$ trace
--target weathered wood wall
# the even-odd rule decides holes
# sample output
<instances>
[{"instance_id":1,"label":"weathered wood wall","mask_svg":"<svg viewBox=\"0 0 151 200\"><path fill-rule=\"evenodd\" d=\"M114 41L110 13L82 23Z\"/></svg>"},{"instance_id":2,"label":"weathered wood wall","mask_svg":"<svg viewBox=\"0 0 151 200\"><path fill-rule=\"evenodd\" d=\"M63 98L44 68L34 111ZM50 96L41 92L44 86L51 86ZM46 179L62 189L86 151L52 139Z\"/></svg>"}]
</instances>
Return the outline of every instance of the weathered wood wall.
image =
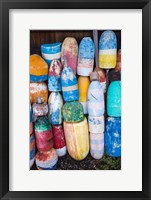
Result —
<instances>
[{"instance_id":1,"label":"weathered wood wall","mask_svg":"<svg viewBox=\"0 0 151 200\"><path fill-rule=\"evenodd\" d=\"M56 30L52 31L47 30L43 31L37 30L36 31L32 30L30 33L30 54L36 54L34 53L41 54L40 49L41 44L51 43L58 42L63 42L63 40L67 37L75 37L78 43L79 44L82 38L88 36L89 36L92 38L93 38L93 34L92 30L80 31L79 30L73 31L68 30L60 31ZM117 39L118 49L122 48L121 47L121 32L119 29L118 31L112 30L116 33ZM103 31L99 31L98 33L99 37Z\"/></svg>"}]
</instances>

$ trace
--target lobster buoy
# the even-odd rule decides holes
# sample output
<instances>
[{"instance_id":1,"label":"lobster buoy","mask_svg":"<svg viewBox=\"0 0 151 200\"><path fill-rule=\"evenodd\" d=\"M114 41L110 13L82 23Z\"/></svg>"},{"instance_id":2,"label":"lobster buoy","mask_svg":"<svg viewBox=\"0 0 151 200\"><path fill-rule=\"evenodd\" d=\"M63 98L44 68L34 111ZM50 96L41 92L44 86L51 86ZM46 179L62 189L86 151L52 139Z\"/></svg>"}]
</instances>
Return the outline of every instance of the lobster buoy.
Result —
<instances>
[{"instance_id":1,"label":"lobster buoy","mask_svg":"<svg viewBox=\"0 0 151 200\"><path fill-rule=\"evenodd\" d=\"M48 64L50 67L50 65L52 61L52 60L57 59L60 61L61 61L61 54L60 56L61 52L61 47L62 43L58 42L56 43L46 44L42 44L41 47L41 52L42 56Z\"/></svg>"},{"instance_id":2,"label":"lobster buoy","mask_svg":"<svg viewBox=\"0 0 151 200\"><path fill-rule=\"evenodd\" d=\"M94 45L93 40L89 37L84 37L81 41L79 47L78 59L77 74L83 76L89 76L92 71L93 71L94 59Z\"/></svg>"},{"instance_id":3,"label":"lobster buoy","mask_svg":"<svg viewBox=\"0 0 151 200\"><path fill-rule=\"evenodd\" d=\"M36 103L37 101L37 97L40 97L42 101L43 102L47 102L48 98L48 89L46 83L42 82L38 83L30 83L30 102L32 103Z\"/></svg>"},{"instance_id":4,"label":"lobster buoy","mask_svg":"<svg viewBox=\"0 0 151 200\"><path fill-rule=\"evenodd\" d=\"M39 116L41 117L37 117L37 119L35 123L35 129L36 143L37 149L40 151L49 151L53 146L53 139L52 128L47 117L48 116L41 116L43 117Z\"/></svg>"},{"instance_id":5,"label":"lobster buoy","mask_svg":"<svg viewBox=\"0 0 151 200\"><path fill-rule=\"evenodd\" d=\"M48 81L48 90L51 91L61 91L61 78L62 66L59 60L52 60L49 70Z\"/></svg>"},{"instance_id":6,"label":"lobster buoy","mask_svg":"<svg viewBox=\"0 0 151 200\"><path fill-rule=\"evenodd\" d=\"M99 82L99 78L97 73L96 72L92 72L90 78L92 82L90 84L88 91L88 114L91 116L98 117L103 115L104 113L104 94L101 83Z\"/></svg>"},{"instance_id":7,"label":"lobster buoy","mask_svg":"<svg viewBox=\"0 0 151 200\"><path fill-rule=\"evenodd\" d=\"M38 170L56 170L57 167L58 157L56 150L52 148L50 151L44 152L39 152L37 153L35 158L36 160L36 165Z\"/></svg>"},{"instance_id":8,"label":"lobster buoy","mask_svg":"<svg viewBox=\"0 0 151 200\"><path fill-rule=\"evenodd\" d=\"M121 81L115 81L111 82L111 83L108 88L107 95L107 112L108 116L116 117L120 117L121 115Z\"/></svg>"},{"instance_id":9,"label":"lobster buoy","mask_svg":"<svg viewBox=\"0 0 151 200\"><path fill-rule=\"evenodd\" d=\"M98 133L103 133L104 131L104 116L96 117L92 116L88 116L89 131L89 132L97 134Z\"/></svg>"},{"instance_id":10,"label":"lobster buoy","mask_svg":"<svg viewBox=\"0 0 151 200\"><path fill-rule=\"evenodd\" d=\"M78 45L76 39L73 37L68 37L64 39L62 46L61 55L61 60L64 67L64 56L66 56L66 59L68 64L71 68L73 70L74 74L76 74L77 66L78 49Z\"/></svg>"},{"instance_id":11,"label":"lobster buoy","mask_svg":"<svg viewBox=\"0 0 151 200\"><path fill-rule=\"evenodd\" d=\"M52 92L49 97L48 101L49 109L49 115L50 123L54 125L57 124L61 124L62 122L62 112L63 100L61 94L58 92Z\"/></svg>"},{"instance_id":12,"label":"lobster buoy","mask_svg":"<svg viewBox=\"0 0 151 200\"><path fill-rule=\"evenodd\" d=\"M31 136L30 134L30 162L29 165L30 163L30 168L33 166L35 158L35 137L33 133Z\"/></svg>"},{"instance_id":13,"label":"lobster buoy","mask_svg":"<svg viewBox=\"0 0 151 200\"><path fill-rule=\"evenodd\" d=\"M40 56L36 54L32 55L30 57L30 81L35 82L42 82L47 80L48 78L48 65L41 56Z\"/></svg>"},{"instance_id":14,"label":"lobster buoy","mask_svg":"<svg viewBox=\"0 0 151 200\"><path fill-rule=\"evenodd\" d=\"M117 41L115 33L112 31L111 31L107 30L109 31L104 31L101 35L99 42L99 67L101 68L108 69L115 68L116 64L117 48Z\"/></svg>"},{"instance_id":15,"label":"lobster buoy","mask_svg":"<svg viewBox=\"0 0 151 200\"><path fill-rule=\"evenodd\" d=\"M37 97L37 103L34 103L32 107L33 107L33 112L34 116L43 116L48 114L48 104L46 103L42 103L41 98L39 97Z\"/></svg>"},{"instance_id":16,"label":"lobster buoy","mask_svg":"<svg viewBox=\"0 0 151 200\"><path fill-rule=\"evenodd\" d=\"M63 123L64 127L65 138L68 152L71 157L76 160L82 160L88 155L89 151L89 139L88 126L86 118L84 118L84 120L80 122L76 123L71 123L65 122Z\"/></svg>"},{"instance_id":17,"label":"lobster buoy","mask_svg":"<svg viewBox=\"0 0 151 200\"><path fill-rule=\"evenodd\" d=\"M101 159L103 157L104 151L104 133L99 133L95 134L97 133L91 133L90 131L90 150L91 156L95 159Z\"/></svg>"},{"instance_id":18,"label":"lobster buoy","mask_svg":"<svg viewBox=\"0 0 151 200\"><path fill-rule=\"evenodd\" d=\"M87 114L88 113L87 108L88 92L88 90L90 82L89 77L79 76L78 81L79 97L79 101L82 105L83 106L84 114Z\"/></svg>"},{"instance_id":19,"label":"lobster buoy","mask_svg":"<svg viewBox=\"0 0 151 200\"><path fill-rule=\"evenodd\" d=\"M66 102L63 106L63 118L65 122L78 122L83 120L84 118L84 116L82 104L77 101L73 101L75 102Z\"/></svg>"},{"instance_id":20,"label":"lobster buoy","mask_svg":"<svg viewBox=\"0 0 151 200\"><path fill-rule=\"evenodd\" d=\"M106 154L112 157L120 157L121 155L121 118L119 117L108 117L106 120L105 137L105 150Z\"/></svg>"},{"instance_id":21,"label":"lobster buoy","mask_svg":"<svg viewBox=\"0 0 151 200\"><path fill-rule=\"evenodd\" d=\"M117 53L117 61L115 69L118 71L121 71L121 49L119 49Z\"/></svg>"},{"instance_id":22,"label":"lobster buoy","mask_svg":"<svg viewBox=\"0 0 151 200\"><path fill-rule=\"evenodd\" d=\"M78 88L77 79L74 73L73 74L73 70L68 66L65 66L62 72L61 78L62 88L63 93L63 97L65 101L72 101L76 100L75 101L79 99L79 95Z\"/></svg>"},{"instance_id":23,"label":"lobster buoy","mask_svg":"<svg viewBox=\"0 0 151 200\"><path fill-rule=\"evenodd\" d=\"M64 156L66 153L66 146L64 133L62 125L53 125L52 127L53 131L54 141L54 147L56 150L59 157Z\"/></svg>"},{"instance_id":24,"label":"lobster buoy","mask_svg":"<svg viewBox=\"0 0 151 200\"><path fill-rule=\"evenodd\" d=\"M102 86L103 92L106 93L106 74L104 70L98 67L97 67L93 70L98 73L100 82Z\"/></svg>"}]
</instances>

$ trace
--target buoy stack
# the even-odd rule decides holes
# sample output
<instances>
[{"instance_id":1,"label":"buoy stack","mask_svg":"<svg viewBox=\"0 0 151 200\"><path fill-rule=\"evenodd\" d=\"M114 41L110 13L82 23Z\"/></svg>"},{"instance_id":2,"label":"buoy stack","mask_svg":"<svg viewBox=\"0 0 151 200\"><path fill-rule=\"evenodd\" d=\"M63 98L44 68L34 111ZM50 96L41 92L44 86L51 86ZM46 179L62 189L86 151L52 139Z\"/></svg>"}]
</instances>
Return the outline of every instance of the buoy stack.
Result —
<instances>
[{"instance_id":1,"label":"buoy stack","mask_svg":"<svg viewBox=\"0 0 151 200\"><path fill-rule=\"evenodd\" d=\"M88 118L90 137L90 152L92 157L96 159L101 159L104 153L104 93L102 87L102 86L99 80L99 76L97 72L92 72L90 76L91 83L90 84L88 91L88 114L89 114Z\"/></svg>"}]
</instances>

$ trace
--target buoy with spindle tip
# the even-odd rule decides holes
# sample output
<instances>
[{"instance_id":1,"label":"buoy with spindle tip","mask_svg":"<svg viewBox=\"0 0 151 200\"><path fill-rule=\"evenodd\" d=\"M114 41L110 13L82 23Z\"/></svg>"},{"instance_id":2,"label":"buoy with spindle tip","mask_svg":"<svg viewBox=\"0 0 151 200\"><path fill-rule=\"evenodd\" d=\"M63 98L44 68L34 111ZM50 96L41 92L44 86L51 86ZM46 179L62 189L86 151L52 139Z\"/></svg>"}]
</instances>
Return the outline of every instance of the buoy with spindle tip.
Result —
<instances>
[{"instance_id":1,"label":"buoy with spindle tip","mask_svg":"<svg viewBox=\"0 0 151 200\"><path fill-rule=\"evenodd\" d=\"M31 134L30 137L30 163L29 161L30 168L33 166L35 158L35 138L34 134Z\"/></svg>"},{"instance_id":2,"label":"buoy with spindle tip","mask_svg":"<svg viewBox=\"0 0 151 200\"><path fill-rule=\"evenodd\" d=\"M54 147L56 150L59 157L64 156L66 153L66 146L64 132L62 125L53 125L52 127L53 131L54 141Z\"/></svg>"},{"instance_id":3,"label":"buoy with spindle tip","mask_svg":"<svg viewBox=\"0 0 151 200\"><path fill-rule=\"evenodd\" d=\"M89 114L88 118L89 128L89 132L97 134L98 133L103 133L104 131L104 116L103 115L99 117L90 116Z\"/></svg>"},{"instance_id":4,"label":"buoy with spindle tip","mask_svg":"<svg viewBox=\"0 0 151 200\"><path fill-rule=\"evenodd\" d=\"M83 120L84 118L84 116L82 104L77 101L72 101L74 102L66 102L63 106L63 118L65 122L78 122Z\"/></svg>"},{"instance_id":5,"label":"buoy with spindle tip","mask_svg":"<svg viewBox=\"0 0 151 200\"><path fill-rule=\"evenodd\" d=\"M117 53L117 61L115 69L118 71L121 71L121 49L119 49Z\"/></svg>"},{"instance_id":6,"label":"buoy with spindle tip","mask_svg":"<svg viewBox=\"0 0 151 200\"><path fill-rule=\"evenodd\" d=\"M61 94L58 92L52 92L49 97L48 101L49 109L49 116L50 122L52 125L61 124L62 122L62 112L63 100Z\"/></svg>"},{"instance_id":7,"label":"buoy with spindle tip","mask_svg":"<svg viewBox=\"0 0 151 200\"><path fill-rule=\"evenodd\" d=\"M99 53L98 48L99 50L98 39L98 32L97 30L93 30L93 37L95 49L95 60L96 68L95 66L94 71L96 71L98 73L100 82L101 82L102 88L105 94L106 90L106 75L104 70L99 67L99 61L98 63L99 57Z\"/></svg>"},{"instance_id":8,"label":"buoy with spindle tip","mask_svg":"<svg viewBox=\"0 0 151 200\"><path fill-rule=\"evenodd\" d=\"M42 82L47 80L48 78L48 65L41 56L40 56L36 54L32 55L30 57L30 81L33 82Z\"/></svg>"},{"instance_id":9,"label":"buoy with spindle tip","mask_svg":"<svg viewBox=\"0 0 151 200\"><path fill-rule=\"evenodd\" d=\"M115 117L120 117L121 115L121 81L115 81L111 82L108 88L107 95L107 112L108 116Z\"/></svg>"},{"instance_id":10,"label":"buoy with spindle tip","mask_svg":"<svg viewBox=\"0 0 151 200\"><path fill-rule=\"evenodd\" d=\"M33 112L34 116L43 116L48 114L48 104L47 103L43 103L40 96L38 96L37 99L37 103L34 103L32 107L33 107Z\"/></svg>"},{"instance_id":11,"label":"buoy with spindle tip","mask_svg":"<svg viewBox=\"0 0 151 200\"><path fill-rule=\"evenodd\" d=\"M100 82L99 79L98 73L94 72L92 72L90 76L90 80L92 81L90 84L88 91L88 114L91 116L98 117L103 115L104 113L104 93Z\"/></svg>"},{"instance_id":12,"label":"buoy with spindle tip","mask_svg":"<svg viewBox=\"0 0 151 200\"><path fill-rule=\"evenodd\" d=\"M48 81L48 90L51 91L61 91L61 78L62 66L59 60L52 60L49 70Z\"/></svg>"},{"instance_id":13,"label":"buoy with spindle tip","mask_svg":"<svg viewBox=\"0 0 151 200\"><path fill-rule=\"evenodd\" d=\"M84 37L81 41L79 46L78 61L77 70L77 74L83 76L89 76L92 71L93 71L94 59L94 45L93 40L89 37Z\"/></svg>"},{"instance_id":14,"label":"buoy with spindle tip","mask_svg":"<svg viewBox=\"0 0 151 200\"><path fill-rule=\"evenodd\" d=\"M36 121L35 124L35 132L36 140L36 144L38 151L49 151L53 146L53 137L52 128L50 123L47 117L48 116L38 116Z\"/></svg>"},{"instance_id":15,"label":"buoy with spindle tip","mask_svg":"<svg viewBox=\"0 0 151 200\"><path fill-rule=\"evenodd\" d=\"M105 136L104 134L105 140L105 151L108 156L115 157L120 157L121 155L121 118L119 117L109 117L106 119Z\"/></svg>"},{"instance_id":16,"label":"buoy with spindle tip","mask_svg":"<svg viewBox=\"0 0 151 200\"><path fill-rule=\"evenodd\" d=\"M71 68L73 71L75 75L77 70L77 65L78 49L78 45L76 39L73 37L66 37L63 42L61 52L61 61L64 67L64 56L66 56L66 59L68 64Z\"/></svg>"},{"instance_id":17,"label":"buoy with spindle tip","mask_svg":"<svg viewBox=\"0 0 151 200\"><path fill-rule=\"evenodd\" d=\"M69 123L64 121L63 125L64 127L65 138L68 152L71 157L76 160L82 160L88 155L89 151L89 139L88 126L86 118L84 118L84 120L80 122L76 123Z\"/></svg>"},{"instance_id":18,"label":"buoy with spindle tip","mask_svg":"<svg viewBox=\"0 0 151 200\"><path fill-rule=\"evenodd\" d=\"M117 41L115 33L112 31L108 31L110 30L106 31L105 31L101 34L99 42L99 67L101 68L108 69L115 68L116 64L117 48Z\"/></svg>"},{"instance_id":19,"label":"buoy with spindle tip","mask_svg":"<svg viewBox=\"0 0 151 200\"><path fill-rule=\"evenodd\" d=\"M66 57L64 55L64 69L62 71L61 77L62 89L64 101L75 101L79 99L79 95L78 88L77 79L74 73L73 74L73 70L67 65Z\"/></svg>"},{"instance_id":20,"label":"buoy with spindle tip","mask_svg":"<svg viewBox=\"0 0 151 200\"><path fill-rule=\"evenodd\" d=\"M57 168L58 156L56 151L53 147L50 151L44 152L37 152L35 159L36 159L36 165L38 170L56 170Z\"/></svg>"},{"instance_id":21,"label":"buoy with spindle tip","mask_svg":"<svg viewBox=\"0 0 151 200\"><path fill-rule=\"evenodd\" d=\"M47 102L48 98L48 89L46 83L42 82L38 83L30 83L30 101L31 103L35 103L37 102L37 98L38 96L41 97L42 102Z\"/></svg>"},{"instance_id":22,"label":"buoy with spindle tip","mask_svg":"<svg viewBox=\"0 0 151 200\"><path fill-rule=\"evenodd\" d=\"M50 65L52 61L52 60L57 59L60 61L61 61L61 47L62 43L58 42L57 43L43 44L41 46L41 52L42 56L48 64L50 67Z\"/></svg>"},{"instance_id":23,"label":"buoy with spindle tip","mask_svg":"<svg viewBox=\"0 0 151 200\"><path fill-rule=\"evenodd\" d=\"M103 157L104 151L104 133L91 133L90 131L90 150L91 156L95 159L101 159Z\"/></svg>"},{"instance_id":24,"label":"buoy with spindle tip","mask_svg":"<svg viewBox=\"0 0 151 200\"><path fill-rule=\"evenodd\" d=\"M79 97L79 102L82 104L83 108L84 114L87 114L88 113L87 108L88 94L88 90L90 82L89 77L79 76L78 81Z\"/></svg>"}]
</instances>

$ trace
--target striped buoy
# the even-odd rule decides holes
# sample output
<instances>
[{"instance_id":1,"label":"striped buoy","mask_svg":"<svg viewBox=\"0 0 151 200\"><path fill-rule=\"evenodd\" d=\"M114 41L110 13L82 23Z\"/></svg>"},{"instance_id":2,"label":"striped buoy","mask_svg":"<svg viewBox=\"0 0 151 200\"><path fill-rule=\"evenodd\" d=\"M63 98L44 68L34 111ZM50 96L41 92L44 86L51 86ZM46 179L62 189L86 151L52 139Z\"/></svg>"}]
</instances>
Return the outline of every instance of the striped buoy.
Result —
<instances>
[{"instance_id":1,"label":"striped buoy","mask_svg":"<svg viewBox=\"0 0 151 200\"><path fill-rule=\"evenodd\" d=\"M97 133L91 133L90 131L90 152L92 157L96 159L101 159L104 153L104 133L99 133L95 134Z\"/></svg>"},{"instance_id":2,"label":"striped buoy","mask_svg":"<svg viewBox=\"0 0 151 200\"><path fill-rule=\"evenodd\" d=\"M37 153L35 159L36 157L36 165L38 170L56 170L57 167L58 157L56 150L52 148L50 151L44 152L39 152Z\"/></svg>"},{"instance_id":3,"label":"striped buoy","mask_svg":"<svg viewBox=\"0 0 151 200\"><path fill-rule=\"evenodd\" d=\"M105 31L101 34L99 42L99 67L101 68L108 69L115 68L116 64L117 48L117 41L115 33L112 31Z\"/></svg>"},{"instance_id":4,"label":"striped buoy","mask_svg":"<svg viewBox=\"0 0 151 200\"><path fill-rule=\"evenodd\" d=\"M75 101L79 99L79 95L78 88L77 79L72 70L69 66L65 66L62 72L61 79L62 87L63 97L65 101L72 101L76 100Z\"/></svg>"},{"instance_id":5,"label":"striped buoy","mask_svg":"<svg viewBox=\"0 0 151 200\"><path fill-rule=\"evenodd\" d=\"M37 97L40 97L42 101L43 102L47 102L48 98L48 89L46 83L42 82L38 83L30 83L30 102L32 103L36 103L37 101Z\"/></svg>"},{"instance_id":6,"label":"striped buoy","mask_svg":"<svg viewBox=\"0 0 151 200\"><path fill-rule=\"evenodd\" d=\"M92 81L90 84L88 91L88 114L91 116L98 117L103 115L104 113L104 94L101 83L99 82L97 73L96 72L92 72L90 77Z\"/></svg>"},{"instance_id":7,"label":"striped buoy","mask_svg":"<svg viewBox=\"0 0 151 200\"><path fill-rule=\"evenodd\" d=\"M121 116L121 81L115 81L111 82L111 83L108 88L107 95L107 112L108 116L119 117Z\"/></svg>"},{"instance_id":8,"label":"striped buoy","mask_svg":"<svg viewBox=\"0 0 151 200\"><path fill-rule=\"evenodd\" d=\"M108 155L112 157L120 157L121 155L121 118L119 117L109 117L106 119L105 136L105 151L107 154Z\"/></svg>"},{"instance_id":9,"label":"striped buoy","mask_svg":"<svg viewBox=\"0 0 151 200\"><path fill-rule=\"evenodd\" d=\"M33 133L31 136L30 134L30 162L29 165L30 163L30 168L33 166L35 158L35 137Z\"/></svg>"},{"instance_id":10,"label":"striped buoy","mask_svg":"<svg viewBox=\"0 0 151 200\"><path fill-rule=\"evenodd\" d=\"M63 123L65 136L66 143L69 154L73 159L78 160L82 160L88 155L89 151L89 139L88 126L86 118L84 118L84 120L80 122L76 123L71 123L65 122Z\"/></svg>"},{"instance_id":11,"label":"striped buoy","mask_svg":"<svg viewBox=\"0 0 151 200\"><path fill-rule=\"evenodd\" d=\"M35 82L42 82L47 80L48 78L48 64L42 59L44 58L40 58L42 57L36 54L33 55L31 55L30 58L30 81Z\"/></svg>"},{"instance_id":12,"label":"striped buoy","mask_svg":"<svg viewBox=\"0 0 151 200\"><path fill-rule=\"evenodd\" d=\"M95 117L93 116L88 116L89 130L89 132L97 134L98 133L103 133L104 131L104 116Z\"/></svg>"},{"instance_id":13,"label":"striped buoy","mask_svg":"<svg viewBox=\"0 0 151 200\"><path fill-rule=\"evenodd\" d=\"M76 74L77 66L78 49L78 45L76 39L73 37L66 37L63 42L62 46L61 55L61 60L64 67L64 56L66 56L66 59L68 64L71 68L73 70L74 74Z\"/></svg>"},{"instance_id":14,"label":"striped buoy","mask_svg":"<svg viewBox=\"0 0 151 200\"><path fill-rule=\"evenodd\" d=\"M63 118L65 122L78 122L83 120L84 118L84 116L82 104L77 101L73 101L75 102L66 102L63 106Z\"/></svg>"},{"instance_id":15,"label":"striped buoy","mask_svg":"<svg viewBox=\"0 0 151 200\"><path fill-rule=\"evenodd\" d=\"M63 100L61 94L58 92L52 92L49 97L48 101L49 109L49 115L50 123L54 125L57 124L61 124L62 122L62 112Z\"/></svg>"},{"instance_id":16,"label":"striped buoy","mask_svg":"<svg viewBox=\"0 0 151 200\"><path fill-rule=\"evenodd\" d=\"M66 147L64 133L62 125L53 125L52 127L53 131L54 141L54 147L56 150L59 157L64 156L66 153Z\"/></svg>"},{"instance_id":17,"label":"striped buoy","mask_svg":"<svg viewBox=\"0 0 151 200\"><path fill-rule=\"evenodd\" d=\"M37 117L37 119L35 123L35 129L36 143L37 149L40 151L49 151L53 146L53 139L52 128L47 117L45 116L41 116L43 117Z\"/></svg>"},{"instance_id":18,"label":"striped buoy","mask_svg":"<svg viewBox=\"0 0 151 200\"><path fill-rule=\"evenodd\" d=\"M94 60L94 45L93 40L89 37L84 37L81 41L79 47L78 59L77 74L83 76L89 76L90 74L93 70Z\"/></svg>"},{"instance_id":19,"label":"striped buoy","mask_svg":"<svg viewBox=\"0 0 151 200\"><path fill-rule=\"evenodd\" d=\"M43 116L48 114L48 104L46 103L42 103L41 98L39 97L37 97L37 103L34 103L32 107L33 107L33 112L34 116Z\"/></svg>"},{"instance_id":20,"label":"striped buoy","mask_svg":"<svg viewBox=\"0 0 151 200\"><path fill-rule=\"evenodd\" d=\"M51 91L61 91L61 78L62 66L59 60L52 60L49 70L48 81L48 90Z\"/></svg>"},{"instance_id":21,"label":"striped buoy","mask_svg":"<svg viewBox=\"0 0 151 200\"><path fill-rule=\"evenodd\" d=\"M52 60L57 59L60 61L61 61L61 54L60 56L61 52L61 47L62 43L58 42L56 43L46 44L42 44L41 47L41 52L42 56L48 64L50 67L50 65L52 61Z\"/></svg>"}]
</instances>

